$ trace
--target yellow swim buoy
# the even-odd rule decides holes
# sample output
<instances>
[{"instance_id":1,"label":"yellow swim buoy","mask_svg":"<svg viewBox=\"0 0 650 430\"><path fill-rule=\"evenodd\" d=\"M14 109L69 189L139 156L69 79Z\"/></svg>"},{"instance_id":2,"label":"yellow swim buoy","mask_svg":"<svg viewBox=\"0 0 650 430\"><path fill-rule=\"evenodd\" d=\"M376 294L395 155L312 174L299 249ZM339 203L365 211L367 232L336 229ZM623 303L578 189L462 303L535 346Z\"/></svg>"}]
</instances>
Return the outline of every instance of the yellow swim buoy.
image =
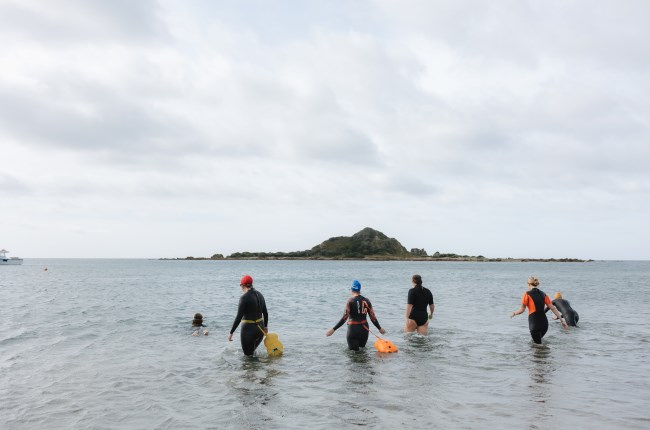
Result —
<instances>
[{"instance_id":1,"label":"yellow swim buoy","mask_svg":"<svg viewBox=\"0 0 650 430\"><path fill-rule=\"evenodd\" d=\"M378 339L374 344L374 346L379 352L384 353L393 353L398 351L398 349L395 344L388 340L379 338Z\"/></svg>"},{"instance_id":2,"label":"yellow swim buoy","mask_svg":"<svg viewBox=\"0 0 650 430\"><path fill-rule=\"evenodd\" d=\"M283 355L283 345L279 339L278 334L274 333L268 333L264 339L264 344L267 350L269 356L275 357Z\"/></svg>"}]
</instances>

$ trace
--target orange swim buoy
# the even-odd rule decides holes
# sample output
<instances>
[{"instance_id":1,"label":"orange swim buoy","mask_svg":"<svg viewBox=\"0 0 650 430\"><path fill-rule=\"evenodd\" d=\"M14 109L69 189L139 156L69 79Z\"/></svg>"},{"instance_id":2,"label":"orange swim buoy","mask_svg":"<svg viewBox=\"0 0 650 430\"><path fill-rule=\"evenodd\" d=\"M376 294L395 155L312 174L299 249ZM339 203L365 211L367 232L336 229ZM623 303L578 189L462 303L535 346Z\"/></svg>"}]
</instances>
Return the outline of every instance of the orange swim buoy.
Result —
<instances>
[{"instance_id":1,"label":"orange swim buoy","mask_svg":"<svg viewBox=\"0 0 650 430\"><path fill-rule=\"evenodd\" d=\"M384 353L393 353L398 351L398 349L395 344L388 340L379 338L378 339L374 344L374 346L379 352Z\"/></svg>"}]
</instances>

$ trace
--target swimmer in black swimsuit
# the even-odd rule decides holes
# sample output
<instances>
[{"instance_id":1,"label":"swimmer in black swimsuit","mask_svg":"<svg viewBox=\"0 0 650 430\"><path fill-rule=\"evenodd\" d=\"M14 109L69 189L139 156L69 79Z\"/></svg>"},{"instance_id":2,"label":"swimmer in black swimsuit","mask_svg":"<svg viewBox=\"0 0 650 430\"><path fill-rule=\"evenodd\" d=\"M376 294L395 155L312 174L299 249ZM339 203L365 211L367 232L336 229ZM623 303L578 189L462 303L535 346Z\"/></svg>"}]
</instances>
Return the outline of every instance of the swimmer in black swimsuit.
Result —
<instances>
[{"instance_id":1,"label":"swimmer in black swimsuit","mask_svg":"<svg viewBox=\"0 0 650 430\"><path fill-rule=\"evenodd\" d=\"M559 311L569 326L577 327L577 324L579 320L579 316L577 312L572 308L568 300L563 299L561 292L556 292L554 296L552 303ZM547 306L545 312L548 312L549 308ZM554 319L558 319L555 316Z\"/></svg>"},{"instance_id":2,"label":"swimmer in black swimsuit","mask_svg":"<svg viewBox=\"0 0 650 430\"><path fill-rule=\"evenodd\" d=\"M421 334L426 334L428 330L428 325L434 311L435 307L431 291L422 286L422 280L421 276L416 274L412 278L413 287L409 289L406 310L406 315L405 332L417 332ZM427 306L429 307L430 313L427 312Z\"/></svg>"},{"instance_id":3,"label":"swimmer in black swimsuit","mask_svg":"<svg viewBox=\"0 0 650 430\"><path fill-rule=\"evenodd\" d=\"M253 279L248 274L241 278L240 286L243 293L239 301L238 311L227 340L232 341L233 333L242 322L241 335L241 343L244 354L248 356L253 355L255 350L259 345L268 331L268 314L264 298L261 293L253 288Z\"/></svg>"},{"instance_id":4,"label":"swimmer in black swimsuit","mask_svg":"<svg viewBox=\"0 0 650 430\"><path fill-rule=\"evenodd\" d=\"M528 279L528 286L529 290L525 292L522 298L522 303L520 307L517 311L511 313L510 318L520 314L528 307L529 313L529 330L533 341L537 344L542 344L542 339L548 329L548 321L545 314L544 308L545 304L560 320L564 328L568 330L568 326L557 309L551 302L548 296L542 291L537 288L539 284L539 280L533 276Z\"/></svg>"},{"instance_id":5,"label":"swimmer in black swimsuit","mask_svg":"<svg viewBox=\"0 0 650 430\"><path fill-rule=\"evenodd\" d=\"M368 339L369 330L366 317L368 315L375 326L383 335L385 331L380 325L375 315L371 304L369 300L360 294L361 285L358 280L354 280L351 289L351 298L347 300L345 311L343 316L335 326L326 332L326 336L330 336L349 319L346 339L350 350L358 351L360 347L365 347Z\"/></svg>"}]
</instances>

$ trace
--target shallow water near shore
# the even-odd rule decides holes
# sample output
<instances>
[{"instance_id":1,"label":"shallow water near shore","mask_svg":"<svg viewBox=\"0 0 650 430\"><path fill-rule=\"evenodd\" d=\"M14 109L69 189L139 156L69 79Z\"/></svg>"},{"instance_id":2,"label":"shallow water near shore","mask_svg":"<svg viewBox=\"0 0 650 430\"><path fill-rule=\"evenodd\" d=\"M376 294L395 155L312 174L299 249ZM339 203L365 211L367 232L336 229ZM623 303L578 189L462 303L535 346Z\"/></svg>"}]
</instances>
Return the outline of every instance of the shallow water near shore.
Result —
<instances>
[{"instance_id":1,"label":"shallow water near shore","mask_svg":"<svg viewBox=\"0 0 650 430\"><path fill-rule=\"evenodd\" d=\"M311 261L199 261L26 259L23 266L0 267L0 425L3 429L62 428L244 428L248 429L349 427L402 428L409 426L441 428L650 428L650 327L650 262L526 263ZM269 358L261 344L256 357L243 357L237 331L234 342L226 342L240 294L239 278L249 272L270 308L270 331L278 333L285 347L285 356ZM340 319L352 279L359 279L391 341L400 348L397 354L380 354L371 346L375 339L371 334L365 351L348 352L343 328L328 338L324 333ZM507 315L519 306L528 275L540 277L542 290L551 295L559 289L580 314L580 328L564 331L551 319L543 347L531 343L525 314L510 320ZM434 295L436 310L427 336L403 333L404 311L411 275L418 272ZM210 336L189 336L193 313L202 311Z\"/></svg>"}]
</instances>

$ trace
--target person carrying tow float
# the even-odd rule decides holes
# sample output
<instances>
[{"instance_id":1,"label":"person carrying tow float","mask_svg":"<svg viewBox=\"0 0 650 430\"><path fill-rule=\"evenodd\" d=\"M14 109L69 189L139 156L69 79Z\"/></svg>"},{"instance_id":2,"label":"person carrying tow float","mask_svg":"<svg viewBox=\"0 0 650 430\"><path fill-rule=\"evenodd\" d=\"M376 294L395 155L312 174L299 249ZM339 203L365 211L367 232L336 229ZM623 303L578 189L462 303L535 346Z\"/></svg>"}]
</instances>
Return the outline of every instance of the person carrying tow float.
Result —
<instances>
[{"instance_id":1,"label":"person carrying tow float","mask_svg":"<svg viewBox=\"0 0 650 430\"><path fill-rule=\"evenodd\" d=\"M253 287L253 278L247 274L241 278L240 285L243 294L239 300L238 311L232 327L228 337L228 341L232 341L233 334L241 322L242 323L241 334L241 344L244 354L251 357L268 331L268 313L263 295Z\"/></svg>"},{"instance_id":2,"label":"person carrying tow float","mask_svg":"<svg viewBox=\"0 0 650 430\"><path fill-rule=\"evenodd\" d=\"M360 347L365 347L368 339L369 329L366 316L369 315L374 326L384 335L385 331L380 325L376 317L370 301L360 294L361 289L361 285L358 280L354 280L351 287L351 297L347 300L345 310L343 316L335 326L326 332L326 336L330 336L348 320L347 337L348 349L358 351Z\"/></svg>"}]
</instances>

